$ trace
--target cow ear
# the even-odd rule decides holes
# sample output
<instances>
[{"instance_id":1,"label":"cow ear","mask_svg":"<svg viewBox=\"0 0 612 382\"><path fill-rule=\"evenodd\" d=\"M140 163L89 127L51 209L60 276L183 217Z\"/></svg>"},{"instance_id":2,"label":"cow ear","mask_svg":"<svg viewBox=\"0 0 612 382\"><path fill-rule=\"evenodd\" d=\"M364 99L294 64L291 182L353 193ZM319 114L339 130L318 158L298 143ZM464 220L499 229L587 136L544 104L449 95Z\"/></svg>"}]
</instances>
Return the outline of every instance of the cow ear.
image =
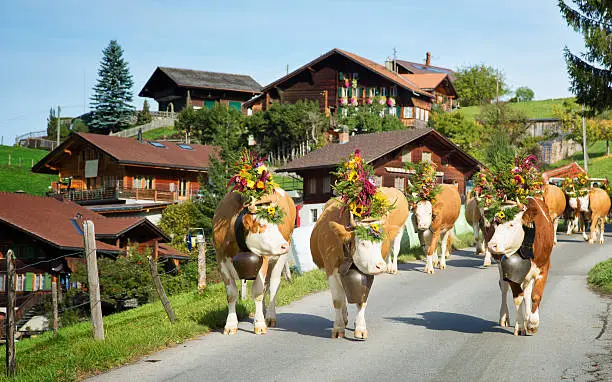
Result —
<instances>
[{"instance_id":1,"label":"cow ear","mask_svg":"<svg viewBox=\"0 0 612 382\"><path fill-rule=\"evenodd\" d=\"M243 217L242 221L244 226L245 231L249 231L253 233L257 233L260 229L259 224L255 219L253 214L245 214Z\"/></svg>"},{"instance_id":2,"label":"cow ear","mask_svg":"<svg viewBox=\"0 0 612 382\"><path fill-rule=\"evenodd\" d=\"M338 238L344 243L350 242L353 238L353 234L346 229L346 227L342 225L332 221L329 225L331 229Z\"/></svg>"}]
</instances>

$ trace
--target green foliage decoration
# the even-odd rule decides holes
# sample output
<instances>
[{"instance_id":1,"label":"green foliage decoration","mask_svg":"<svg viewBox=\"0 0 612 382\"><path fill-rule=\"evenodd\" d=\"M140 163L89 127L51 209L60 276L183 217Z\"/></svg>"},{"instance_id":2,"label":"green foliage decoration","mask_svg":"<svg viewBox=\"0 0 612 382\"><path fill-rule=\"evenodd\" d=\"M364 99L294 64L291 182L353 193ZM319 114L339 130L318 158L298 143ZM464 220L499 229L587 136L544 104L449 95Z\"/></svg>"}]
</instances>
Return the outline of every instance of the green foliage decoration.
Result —
<instances>
[{"instance_id":1,"label":"green foliage decoration","mask_svg":"<svg viewBox=\"0 0 612 382\"><path fill-rule=\"evenodd\" d=\"M406 168L414 173L409 175L409 180L405 193L409 203L414 204L424 200L434 202L436 197L441 190L441 186L437 183L436 170L437 166L435 163L427 161L422 161L417 163L406 163Z\"/></svg>"}]
</instances>

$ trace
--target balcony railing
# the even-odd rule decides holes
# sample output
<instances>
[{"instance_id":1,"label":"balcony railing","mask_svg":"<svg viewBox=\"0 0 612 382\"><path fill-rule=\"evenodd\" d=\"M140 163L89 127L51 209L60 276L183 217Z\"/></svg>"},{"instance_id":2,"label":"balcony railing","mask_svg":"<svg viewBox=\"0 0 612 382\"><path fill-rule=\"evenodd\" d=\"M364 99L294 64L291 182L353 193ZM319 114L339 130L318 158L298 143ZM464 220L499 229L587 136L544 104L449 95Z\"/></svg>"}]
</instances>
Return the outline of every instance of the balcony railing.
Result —
<instances>
[{"instance_id":1,"label":"balcony railing","mask_svg":"<svg viewBox=\"0 0 612 382\"><path fill-rule=\"evenodd\" d=\"M163 191L147 189L139 189L136 188L132 189L118 189L118 197L122 199L149 200L156 202L174 202L179 200L178 192Z\"/></svg>"},{"instance_id":2,"label":"balcony railing","mask_svg":"<svg viewBox=\"0 0 612 382\"><path fill-rule=\"evenodd\" d=\"M61 196L66 199L77 202L111 200L122 199L143 200L147 200L155 202L175 202L184 198L180 196L178 192L174 192L146 189L140 189L134 188L130 189L100 188L102 189L82 190L78 190L72 189L59 192L51 192L47 195L53 197Z\"/></svg>"},{"instance_id":3,"label":"balcony railing","mask_svg":"<svg viewBox=\"0 0 612 382\"><path fill-rule=\"evenodd\" d=\"M83 190L76 189L62 190L59 192L55 191L47 194L52 197L61 196L66 199L77 202L83 201L104 200L112 200L118 198L117 194L117 190L113 188L99 188L101 189Z\"/></svg>"}]
</instances>

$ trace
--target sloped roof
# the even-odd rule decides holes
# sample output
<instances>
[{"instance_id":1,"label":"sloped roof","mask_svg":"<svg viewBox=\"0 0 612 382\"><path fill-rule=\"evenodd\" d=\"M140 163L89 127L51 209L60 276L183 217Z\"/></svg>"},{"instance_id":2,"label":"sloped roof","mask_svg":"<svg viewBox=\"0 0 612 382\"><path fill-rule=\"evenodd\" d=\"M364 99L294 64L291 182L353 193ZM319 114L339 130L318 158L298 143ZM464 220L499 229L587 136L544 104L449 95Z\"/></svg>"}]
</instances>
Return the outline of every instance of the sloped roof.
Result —
<instances>
[{"instance_id":1,"label":"sloped roof","mask_svg":"<svg viewBox=\"0 0 612 382\"><path fill-rule=\"evenodd\" d=\"M366 163L370 163L388 153L420 138L429 134L435 135L446 142L476 166L481 165L478 161L470 156L445 137L437 132L433 129L428 127L424 128L416 128L351 136L348 142L343 144L338 143L328 144L302 157L295 159L277 170L280 171L297 171L310 169L334 167L357 149L360 149Z\"/></svg>"},{"instance_id":2,"label":"sloped roof","mask_svg":"<svg viewBox=\"0 0 612 382\"><path fill-rule=\"evenodd\" d=\"M76 140L83 140L95 146L122 164L127 164L143 166L171 168L200 171L206 171L209 166L209 156L217 151L216 146L193 144L189 144L190 149L180 148L181 143L161 141L151 141L145 140L141 143L135 138L128 138L88 133L77 133L72 135L58 147L42 159L32 168L32 172L43 173L56 173L43 166L58 155L62 155L65 149ZM156 147L150 142L158 142L164 147Z\"/></svg>"},{"instance_id":3,"label":"sloped roof","mask_svg":"<svg viewBox=\"0 0 612 382\"><path fill-rule=\"evenodd\" d=\"M435 66L427 65L423 63L412 62L403 60L395 60L395 63L401 66L405 69L414 74L429 73L441 73L448 74L453 82L455 79L455 73L452 69L440 67Z\"/></svg>"},{"instance_id":4,"label":"sloped roof","mask_svg":"<svg viewBox=\"0 0 612 382\"><path fill-rule=\"evenodd\" d=\"M197 70L165 67L158 67L148 81L139 94L139 96L146 96L148 86L150 81L154 81L156 77L162 73L169 77L177 86L188 88L214 89L253 93L259 93L262 87L250 75L222 73Z\"/></svg>"},{"instance_id":5,"label":"sloped roof","mask_svg":"<svg viewBox=\"0 0 612 382\"><path fill-rule=\"evenodd\" d=\"M543 172L542 175L545 182L547 182L551 178L557 178L574 177L582 173L587 173L577 162L570 163L570 164Z\"/></svg>"},{"instance_id":6,"label":"sloped roof","mask_svg":"<svg viewBox=\"0 0 612 382\"><path fill-rule=\"evenodd\" d=\"M413 91L427 97L433 97L433 95L421 89L415 84L396 73L387 69L386 67L368 59L352 53L336 48L333 49L301 67L266 86L262 90L263 93L275 87L319 62L320 62L335 54L341 55L359 64L377 74L388 79L389 80L406 89ZM250 100L246 103L250 103L254 100Z\"/></svg>"},{"instance_id":7,"label":"sloped roof","mask_svg":"<svg viewBox=\"0 0 612 382\"><path fill-rule=\"evenodd\" d=\"M421 74L402 74L402 78L403 77L410 81L418 86L423 89L434 89L449 75L442 73L423 73Z\"/></svg>"},{"instance_id":8,"label":"sloped roof","mask_svg":"<svg viewBox=\"0 0 612 382\"><path fill-rule=\"evenodd\" d=\"M77 250L83 249L83 235L81 225L84 219L93 221L97 239L106 238L116 238L139 226L145 226L157 234L161 240L170 240L167 236L148 220L144 218L130 217L105 217L75 203L70 201L18 193L0 192L0 221L14 228L36 237L41 240L60 249ZM117 253L121 251L121 248L96 240L97 249L103 252Z\"/></svg>"}]
</instances>

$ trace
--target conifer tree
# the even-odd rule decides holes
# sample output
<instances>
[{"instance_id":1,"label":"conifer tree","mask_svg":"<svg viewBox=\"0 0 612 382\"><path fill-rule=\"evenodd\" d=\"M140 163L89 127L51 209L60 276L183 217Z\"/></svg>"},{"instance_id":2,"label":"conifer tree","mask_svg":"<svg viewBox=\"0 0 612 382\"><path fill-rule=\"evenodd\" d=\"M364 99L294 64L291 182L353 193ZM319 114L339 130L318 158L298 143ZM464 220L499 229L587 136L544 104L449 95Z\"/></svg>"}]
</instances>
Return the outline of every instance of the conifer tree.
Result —
<instances>
[{"instance_id":1,"label":"conifer tree","mask_svg":"<svg viewBox=\"0 0 612 382\"><path fill-rule=\"evenodd\" d=\"M571 89L576 95L577 103L585 105L593 112L601 112L612 107L612 2L599 0L571 0L575 9L567 5L568 1L560 0L558 4L562 14L566 21L574 30L583 34L587 51L581 54L582 58L575 55L565 46L564 52L569 74L571 78Z\"/></svg>"},{"instance_id":2,"label":"conifer tree","mask_svg":"<svg viewBox=\"0 0 612 382\"><path fill-rule=\"evenodd\" d=\"M102 133L116 132L128 126L129 120L133 114L134 109L131 104L133 96L132 91L133 81L127 63L123 57L123 51L116 40L111 40L108 46L104 49L102 58L98 72L98 81L94 89L94 95L91 97L93 113L92 119L90 125L90 130Z\"/></svg>"}]
</instances>

